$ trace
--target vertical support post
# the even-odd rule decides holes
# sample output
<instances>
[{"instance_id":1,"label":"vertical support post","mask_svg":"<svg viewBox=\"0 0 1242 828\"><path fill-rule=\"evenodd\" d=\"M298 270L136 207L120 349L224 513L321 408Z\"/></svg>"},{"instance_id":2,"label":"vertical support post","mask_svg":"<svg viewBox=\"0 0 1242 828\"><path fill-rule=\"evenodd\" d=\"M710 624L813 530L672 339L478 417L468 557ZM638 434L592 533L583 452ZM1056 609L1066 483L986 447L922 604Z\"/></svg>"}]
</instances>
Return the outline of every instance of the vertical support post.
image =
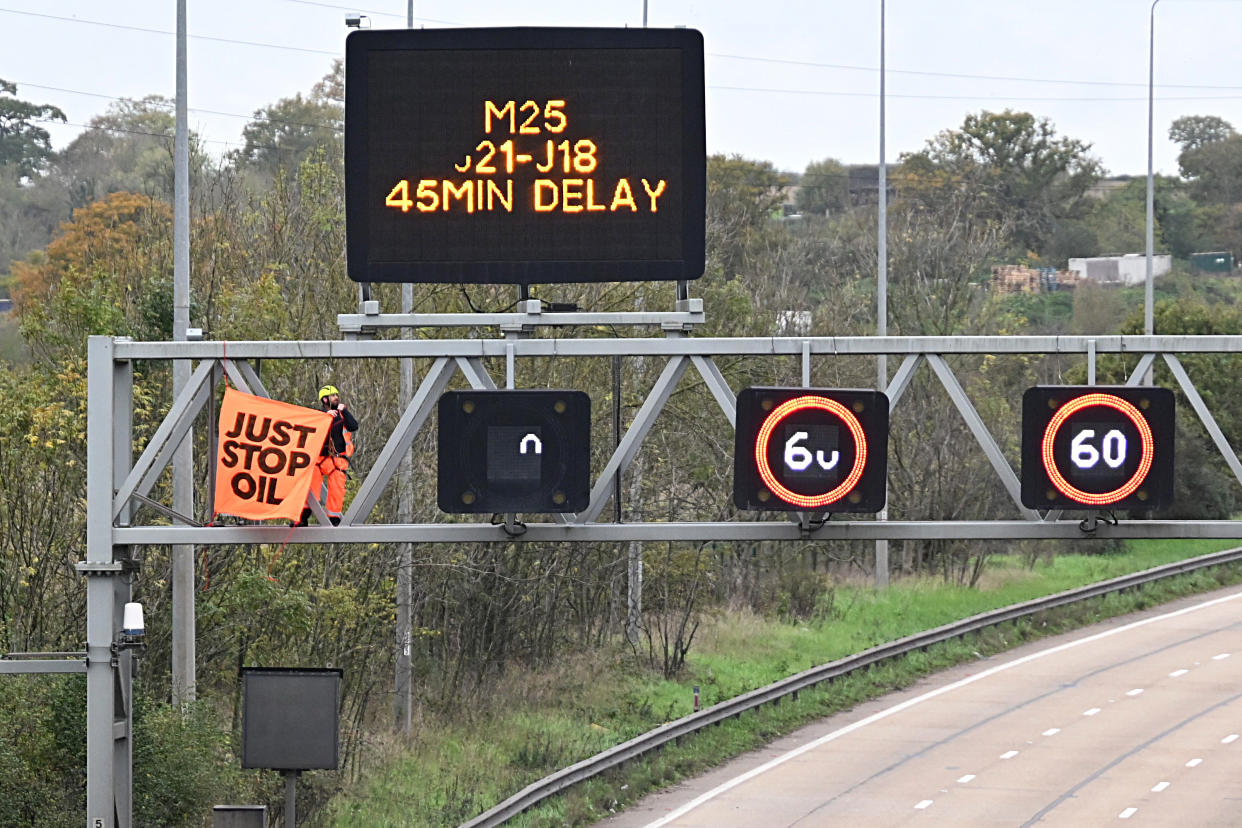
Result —
<instances>
[{"instance_id":1,"label":"vertical support post","mask_svg":"<svg viewBox=\"0 0 1242 828\"><path fill-rule=\"evenodd\" d=\"M182 343L187 340L190 298L189 213L189 163L187 77L187 23L186 0L177 0L175 138L174 159L174 268L173 339ZM195 630L194 547L190 545L172 545L172 695L175 706L195 699ZM189 431L173 455L173 509L183 515L194 516L193 475L193 432ZM174 399L188 383L192 367L189 360L173 360L173 393Z\"/></svg>"},{"instance_id":2,"label":"vertical support post","mask_svg":"<svg viewBox=\"0 0 1242 828\"><path fill-rule=\"evenodd\" d=\"M134 651L126 649L114 654L115 700L113 716L113 747L114 793L119 828L128 828L132 823L132 730ZM131 361L119 364L112 362L113 389L112 400L112 475L109 493L115 492L128 476L133 464L132 402L133 368ZM113 583L113 636L121 628L124 605L132 600L132 578L137 570L129 547L114 547L114 560L119 560L128 568L107 579ZM131 524L134 507L128 503L115 520L118 526Z\"/></svg>"},{"instance_id":3,"label":"vertical support post","mask_svg":"<svg viewBox=\"0 0 1242 828\"><path fill-rule=\"evenodd\" d=\"M285 779L285 822L286 828L296 828L296 784L299 773L298 771L284 771L283 775Z\"/></svg>"},{"instance_id":4,"label":"vertical support post","mask_svg":"<svg viewBox=\"0 0 1242 828\"><path fill-rule=\"evenodd\" d=\"M1144 333L1149 336L1154 334L1154 274L1153 265L1154 243L1154 51L1154 13L1159 0L1153 0L1150 8L1149 23L1149 65L1147 143L1146 218L1145 227L1145 288L1144 311ZM1151 385L1151 372L1144 384Z\"/></svg>"},{"instance_id":5,"label":"vertical support post","mask_svg":"<svg viewBox=\"0 0 1242 828\"><path fill-rule=\"evenodd\" d=\"M880 0L880 84L878 185L877 270L877 337L887 336L887 198L885 133L886 107L885 95L886 69L885 29L886 21L884 0ZM876 540L875 545L875 586L883 590L889 586L889 552L887 540ZM879 354L877 358L877 390L886 391L888 383L886 354ZM875 518L880 521L887 520L887 503Z\"/></svg>"},{"instance_id":6,"label":"vertical support post","mask_svg":"<svg viewBox=\"0 0 1242 828\"><path fill-rule=\"evenodd\" d=\"M1096 366L1097 362L1096 351L1096 339L1089 339L1087 342L1087 386L1094 386L1096 383Z\"/></svg>"},{"instance_id":7,"label":"vertical support post","mask_svg":"<svg viewBox=\"0 0 1242 828\"><path fill-rule=\"evenodd\" d=\"M630 541L627 562L627 611L626 634L627 640L632 644L636 644L640 641L642 605L643 559L641 542ZM636 483L641 479L641 475L637 475L632 479L632 483Z\"/></svg>"},{"instance_id":8,"label":"vertical support post","mask_svg":"<svg viewBox=\"0 0 1242 828\"><path fill-rule=\"evenodd\" d=\"M121 624L121 612L130 595L128 579L122 576L112 543L112 514L114 485L128 469L115 469L118 456L123 456L129 445L129 414L117 418L119 409L130 400L119 400L118 387L123 387L129 376L127 368L118 378L113 359L113 339L102 336L91 336L88 341L88 410L86 559L80 567L87 577L86 667L87 683L87 752L87 824L93 828L129 828L132 822L132 764L130 675L131 655L123 652L114 664L112 646Z\"/></svg>"},{"instance_id":9,"label":"vertical support post","mask_svg":"<svg viewBox=\"0 0 1242 828\"><path fill-rule=\"evenodd\" d=\"M408 736L412 731L412 663L411 659L412 603L412 544L404 541L399 547L396 602L397 606L396 632L397 652L395 672L394 703L395 727ZM413 523L413 463L411 454L407 449L400 462L398 516L400 522ZM408 406L414 392L414 372L413 359L407 357L400 360L401 371L400 390L402 407ZM402 286L402 314L410 314L413 307L413 285L405 282ZM407 339L412 338L412 328L403 330ZM410 25L412 26L413 0L410 0Z\"/></svg>"}]
</instances>

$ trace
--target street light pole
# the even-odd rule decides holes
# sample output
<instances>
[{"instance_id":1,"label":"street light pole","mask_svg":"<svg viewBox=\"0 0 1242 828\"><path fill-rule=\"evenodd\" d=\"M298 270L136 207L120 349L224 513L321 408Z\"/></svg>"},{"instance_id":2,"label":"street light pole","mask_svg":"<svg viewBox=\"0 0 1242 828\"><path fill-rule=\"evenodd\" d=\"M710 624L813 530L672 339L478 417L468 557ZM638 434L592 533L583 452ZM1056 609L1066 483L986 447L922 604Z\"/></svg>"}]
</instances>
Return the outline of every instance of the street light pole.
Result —
<instances>
[{"instance_id":1,"label":"street light pole","mask_svg":"<svg viewBox=\"0 0 1242 828\"><path fill-rule=\"evenodd\" d=\"M186 0L178 0L176 11L174 182L174 276L173 341L187 341L190 301L190 226L188 113L187 92L187 23ZM195 594L194 545L171 546L172 566L172 701L180 706L196 699ZM173 504L175 512L187 516L194 515L193 476L193 431L186 434L173 456ZM189 360L178 360L173 362L173 393L174 399L189 382L192 367Z\"/></svg>"},{"instance_id":2,"label":"street light pole","mask_svg":"<svg viewBox=\"0 0 1242 828\"><path fill-rule=\"evenodd\" d=\"M1154 333L1154 284L1153 265L1154 237L1154 153L1153 149L1154 101L1154 15L1155 9L1160 0L1153 0L1150 10L1149 25L1149 82L1147 142L1146 227L1146 251L1144 329L1145 334L1150 335ZM1150 385L1150 372L1147 381Z\"/></svg>"},{"instance_id":3,"label":"street light pole","mask_svg":"<svg viewBox=\"0 0 1242 828\"><path fill-rule=\"evenodd\" d=\"M880 0L880 100L879 123L879 162L877 174L878 192L877 264L877 336L887 336L887 197L885 143L885 1ZM889 553L887 540L877 540L875 550L875 585L882 589L889 585ZM882 392L886 390L888 384L886 355L882 354L877 357L877 387ZM887 520L887 506L877 516L878 520Z\"/></svg>"}]
</instances>

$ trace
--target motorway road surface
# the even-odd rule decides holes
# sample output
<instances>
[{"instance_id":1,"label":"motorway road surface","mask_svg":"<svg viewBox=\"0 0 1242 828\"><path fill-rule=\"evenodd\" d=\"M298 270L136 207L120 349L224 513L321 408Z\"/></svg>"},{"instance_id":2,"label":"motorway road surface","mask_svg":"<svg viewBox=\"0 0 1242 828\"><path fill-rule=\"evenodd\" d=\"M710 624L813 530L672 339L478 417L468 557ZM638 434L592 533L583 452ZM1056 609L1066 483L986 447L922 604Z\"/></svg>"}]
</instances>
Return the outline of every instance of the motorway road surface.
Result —
<instances>
[{"instance_id":1,"label":"motorway road surface","mask_svg":"<svg viewBox=\"0 0 1242 828\"><path fill-rule=\"evenodd\" d=\"M950 826L1111 825L1242 826L1242 592L1233 587L1046 640L935 675L908 689L815 724L700 778L642 800L601 825L613 828L672 826Z\"/></svg>"}]
</instances>

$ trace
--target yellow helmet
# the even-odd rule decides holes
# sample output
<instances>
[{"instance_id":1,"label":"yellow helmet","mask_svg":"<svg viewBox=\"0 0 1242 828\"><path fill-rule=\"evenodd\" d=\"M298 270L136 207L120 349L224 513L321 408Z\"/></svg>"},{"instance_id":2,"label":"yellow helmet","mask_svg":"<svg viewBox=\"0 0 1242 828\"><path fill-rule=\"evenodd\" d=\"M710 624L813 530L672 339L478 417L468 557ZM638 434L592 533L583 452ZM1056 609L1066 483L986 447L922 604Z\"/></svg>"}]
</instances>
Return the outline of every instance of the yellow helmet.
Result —
<instances>
[{"instance_id":1,"label":"yellow helmet","mask_svg":"<svg viewBox=\"0 0 1242 828\"><path fill-rule=\"evenodd\" d=\"M319 390L318 397L321 401L326 398L333 395L339 395L338 389L332 385L326 385Z\"/></svg>"}]
</instances>

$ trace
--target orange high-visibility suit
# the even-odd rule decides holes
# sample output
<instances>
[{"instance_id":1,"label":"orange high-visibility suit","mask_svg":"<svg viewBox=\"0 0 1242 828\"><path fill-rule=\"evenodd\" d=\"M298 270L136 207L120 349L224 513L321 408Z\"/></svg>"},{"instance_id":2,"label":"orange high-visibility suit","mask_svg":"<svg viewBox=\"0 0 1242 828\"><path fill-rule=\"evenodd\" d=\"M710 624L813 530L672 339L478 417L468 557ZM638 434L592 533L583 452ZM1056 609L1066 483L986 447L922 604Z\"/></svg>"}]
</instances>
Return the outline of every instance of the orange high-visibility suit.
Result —
<instances>
[{"instance_id":1,"label":"orange high-visibility suit","mask_svg":"<svg viewBox=\"0 0 1242 828\"><path fill-rule=\"evenodd\" d=\"M358 423L348 409L331 411L333 422L319 458L314 462L309 495L320 500L322 484L326 480L327 494L323 500L327 514L334 525L340 522L342 516L345 496L347 471L354 449L352 433L358 429ZM310 512L305 509L301 522L304 526Z\"/></svg>"}]
</instances>

